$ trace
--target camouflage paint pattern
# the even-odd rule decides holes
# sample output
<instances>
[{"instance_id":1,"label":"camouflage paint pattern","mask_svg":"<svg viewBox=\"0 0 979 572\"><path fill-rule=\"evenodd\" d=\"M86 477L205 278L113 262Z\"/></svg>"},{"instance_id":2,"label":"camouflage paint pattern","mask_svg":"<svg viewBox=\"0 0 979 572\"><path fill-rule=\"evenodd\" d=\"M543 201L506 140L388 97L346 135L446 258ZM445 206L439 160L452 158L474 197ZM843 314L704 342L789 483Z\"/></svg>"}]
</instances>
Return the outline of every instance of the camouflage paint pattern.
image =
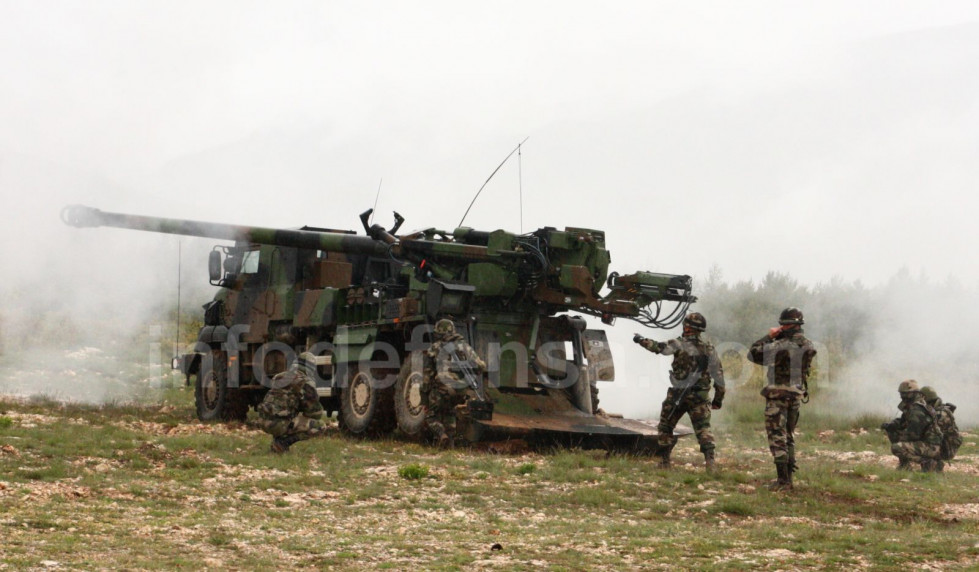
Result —
<instances>
[{"instance_id":1,"label":"camouflage paint pattern","mask_svg":"<svg viewBox=\"0 0 979 572\"><path fill-rule=\"evenodd\" d=\"M800 395L805 391L811 372L811 365L817 353L812 343L805 337L801 328L773 339L767 335L753 343L749 349L747 356L750 361L759 365L768 366L767 381L769 386L778 386L782 388L796 388Z\"/></svg>"},{"instance_id":2,"label":"camouflage paint pattern","mask_svg":"<svg viewBox=\"0 0 979 572\"><path fill-rule=\"evenodd\" d=\"M654 353L674 356L670 373L670 380L673 387L683 388L690 387L693 392L706 392L710 390L712 382L722 396L725 390L725 384L723 368L713 345L701 339L699 334L692 334L662 342L646 339L639 342L642 347Z\"/></svg>"},{"instance_id":3,"label":"camouflage paint pattern","mask_svg":"<svg viewBox=\"0 0 979 572\"><path fill-rule=\"evenodd\" d=\"M764 411L766 432L769 447L776 463L785 462L795 457L794 438L794 431L799 420L800 404L800 397L795 391L771 391L766 398L766 406Z\"/></svg>"},{"instance_id":4,"label":"camouflage paint pattern","mask_svg":"<svg viewBox=\"0 0 979 572\"><path fill-rule=\"evenodd\" d=\"M902 465L906 465L909 463L922 465L922 469L928 470L932 463L939 460L940 454L939 445L930 444L922 441L899 441L891 444L891 452L898 458Z\"/></svg>"},{"instance_id":5,"label":"camouflage paint pattern","mask_svg":"<svg viewBox=\"0 0 979 572\"><path fill-rule=\"evenodd\" d=\"M235 327L248 326L247 333L235 330L236 341L245 342L228 368L236 371L228 391L264 391L250 366L263 344L277 341L298 352L324 341L338 346L330 358L334 367L349 359L369 358L375 343L393 344L401 355L407 355L405 341L419 339L414 330L446 316L473 324L467 332L481 359L497 366L499 387L504 390L532 384L541 387L532 365L537 349L551 341L564 344L572 340L572 324L561 314L575 312L596 316L609 324L616 317L639 318L654 302L673 301L681 305L693 301L690 277L640 272L622 276L609 274L610 258L603 231L571 227L560 230L550 227L519 235L500 230L490 232L461 228L451 233L433 228L397 237L374 224L365 236L349 231L313 228L275 229L111 213L74 205L61 212L64 222L76 226L106 226L232 240L234 246L219 246L220 277L213 283L222 287L209 307L198 341L213 350L230 340ZM372 341L353 344L343 343L344 331L371 331ZM578 346L572 355L560 356L564 366L583 367ZM613 377L614 367L593 368L589 358L588 373ZM270 375L284 367L284 360L275 360L264 368ZM502 346L523 344L523 354L501 351ZM335 393L326 404L336 410L341 392ZM596 384L590 386L592 410L597 405ZM568 400L563 388L545 390ZM612 290L603 297L599 293L607 283ZM335 384L328 373L324 385ZM622 434L642 434L630 429Z\"/></svg>"},{"instance_id":6,"label":"camouflage paint pattern","mask_svg":"<svg viewBox=\"0 0 979 572\"><path fill-rule=\"evenodd\" d=\"M707 399L700 393L688 392L677 404L677 400L682 390L675 388L670 388L662 405L659 421L657 429L659 445L664 448L672 449L678 439L673 433L676 426L684 414L688 414L702 452L707 453L715 450L715 440L710 428L711 406Z\"/></svg>"},{"instance_id":7,"label":"camouflage paint pattern","mask_svg":"<svg viewBox=\"0 0 979 572\"><path fill-rule=\"evenodd\" d=\"M453 369L449 353L454 350L459 358L469 362L474 372L480 376L486 368L486 364L458 333L441 336L424 353L424 380L421 390L427 407L426 422L429 431L438 438L444 435L454 438L458 412L457 406L464 404L468 396L469 385L458 372Z\"/></svg>"},{"instance_id":8,"label":"camouflage paint pattern","mask_svg":"<svg viewBox=\"0 0 979 572\"><path fill-rule=\"evenodd\" d=\"M304 439L320 434L325 430L321 419L324 412L315 388L311 380L295 366L277 375L272 380L272 387L257 408L259 416L259 427L274 437L281 437L294 434Z\"/></svg>"},{"instance_id":9,"label":"camouflage paint pattern","mask_svg":"<svg viewBox=\"0 0 979 572\"><path fill-rule=\"evenodd\" d=\"M715 448L715 441L710 428L711 408L709 393L713 383L715 387L715 401L719 406L726 390L722 365L712 344L701 339L699 333L691 333L662 343L647 338L639 342L642 347L654 353L673 357L670 375L671 386L662 405L657 431L660 447L671 450L677 439L673 431L684 414L688 414L703 453L712 453Z\"/></svg>"}]
</instances>

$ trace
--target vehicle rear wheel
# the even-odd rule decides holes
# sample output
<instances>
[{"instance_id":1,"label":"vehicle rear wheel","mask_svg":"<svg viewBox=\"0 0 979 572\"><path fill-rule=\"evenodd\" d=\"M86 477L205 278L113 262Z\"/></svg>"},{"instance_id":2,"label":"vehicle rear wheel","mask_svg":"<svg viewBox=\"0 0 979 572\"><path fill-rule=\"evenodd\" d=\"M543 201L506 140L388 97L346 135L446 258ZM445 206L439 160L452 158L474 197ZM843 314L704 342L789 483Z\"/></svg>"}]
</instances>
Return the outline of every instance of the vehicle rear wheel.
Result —
<instances>
[{"instance_id":1,"label":"vehicle rear wheel","mask_svg":"<svg viewBox=\"0 0 979 572\"><path fill-rule=\"evenodd\" d=\"M346 434L358 436L376 436L388 433L395 427L393 400L394 389L390 386L381 388L369 368L362 369L356 364L347 364L344 369L340 394L340 412L338 418L340 429Z\"/></svg>"},{"instance_id":2,"label":"vehicle rear wheel","mask_svg":"<svg viewBox=\"0 0 979 572\"><path fill-rule=\"evenodd\" d=\"M421 390L424 382L424 373L417 368L413 370L411 360L407 359L400 370L394 392L394 405L397 425L401 432L410 437L420 436L424 427L427 410L426 404Z\"/></svg>"},{"instance_id":3,"label":"vehicle rear wheel","mask_svg":"<svg viewBox=\"0 0 979 572\"><path fill-rule=\"evenodd\" d=\"M196 410L198 419L204 422L223 421L244 421L247 415L248 407L246 396L240 389L228 387L227 355L224 351L212 350L209 356L205 356L195 380L195 398Z\"/></svg>"}]
</instances>

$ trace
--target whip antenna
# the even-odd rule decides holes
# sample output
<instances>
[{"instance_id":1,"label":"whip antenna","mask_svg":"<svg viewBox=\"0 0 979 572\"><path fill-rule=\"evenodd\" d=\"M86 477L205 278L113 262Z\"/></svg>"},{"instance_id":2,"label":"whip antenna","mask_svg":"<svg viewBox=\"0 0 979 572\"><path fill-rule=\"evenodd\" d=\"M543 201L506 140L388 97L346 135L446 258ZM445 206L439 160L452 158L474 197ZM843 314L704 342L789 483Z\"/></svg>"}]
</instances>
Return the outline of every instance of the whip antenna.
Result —
<instances>
[{"instance_id":1,"label":"whip antenna","mask_svg":"<svg viewBox=\"0 0 979 572\"><path fill-rule=\"evenodd\" d=\"M179 351L180 330L181 298L182 264L182 258L181 254L182 241L178 240L178 256L176 304L176 327L173 354L174 352L174 359L180 356Z\"/></svg>"},{"instance_id":2,"label":"whip antenna","mask_svg":"<svg viewBox=\"0 0 979 572\"><path fill-rule=\"evenodd\" d=\"M523 143L530 138L528 136L516 146L494 170L479 189L464 214L460 222L457 226L461 227L464 220L470 211L477 198L485 187L499 170L507 161L511 156L519 150Z\"/></svg>"},{"instance_id":3,"label":"whip antenna","mask_svg":"<svg viewBox=\"0 0 979 572\"><path fill-rule=\"evenodd\" d=\"M376 212L379 196L381 190L381 186L383 182L383 178L381 178L379 182L374 204L368 224L372 223L374 211Z\"/></svg>"},{"instance_id":4,"label":"whip antenna","mask_svg":"<svg viewBox=\"0 0 979 572\"><path fill-rule=\"evenodd\" d=\"M522 153L521 146L522 148L522 143L518 145L518 177L519 199L520 223L520 233L523 234L523 223L522 200Z\"/></svg>"}]
</instances>

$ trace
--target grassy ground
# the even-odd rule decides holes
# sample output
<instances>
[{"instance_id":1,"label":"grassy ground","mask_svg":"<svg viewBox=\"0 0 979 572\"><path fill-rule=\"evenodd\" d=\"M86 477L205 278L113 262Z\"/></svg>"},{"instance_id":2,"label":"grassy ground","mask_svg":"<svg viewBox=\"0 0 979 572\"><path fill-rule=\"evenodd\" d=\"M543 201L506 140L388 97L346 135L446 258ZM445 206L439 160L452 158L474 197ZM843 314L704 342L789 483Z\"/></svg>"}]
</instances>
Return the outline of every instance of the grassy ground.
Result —
<instances>
[{"instance_id":1,"label":"grassy ground","mask_svg":"<svg viewBox=\"0 0 979 572\"><path fill-rule=\"evenodd\" d=\"M200 425L193 420L190 393L174 390L153 404L97 407L28 400L0 402L0 569L74 569L271 568L426 569L430 568L585 569L804 569L808 568L941 569L979 568L979 455L974 434L968 434L959 458L943 475L897 472L876 418L845 421L825 411L803 409L799 447L801 471L795 492L771 493L763 487L774 475L761 424L761 399L731 399L717 418L721 473L705 474L695 440L684 438L676 451L677 468L660 471L653 460L593 451L535 452L438 451L398 440L353 441L335 434L298 444L284 457L268 454L269 438L248 426Z\"/></svg>"}]
</instances>

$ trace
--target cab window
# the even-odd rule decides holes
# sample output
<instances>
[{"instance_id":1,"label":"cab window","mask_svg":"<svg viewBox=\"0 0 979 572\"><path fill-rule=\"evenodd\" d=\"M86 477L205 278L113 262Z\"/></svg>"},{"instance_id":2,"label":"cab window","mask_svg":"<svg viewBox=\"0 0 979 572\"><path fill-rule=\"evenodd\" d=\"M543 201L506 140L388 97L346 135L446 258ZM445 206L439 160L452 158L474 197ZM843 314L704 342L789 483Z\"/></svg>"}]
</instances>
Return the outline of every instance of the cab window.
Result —
<instances>
[{"instance_id":1,"label":"cab window","mask_svg":"<svg viewBox=\"0 0 979 572\"><path fill-rule=\"evenodd\" d=\"M257 274L259 267L259 250L250 250L243 254L241 270L242 274Z\"/></svg>"}]
</instances>

